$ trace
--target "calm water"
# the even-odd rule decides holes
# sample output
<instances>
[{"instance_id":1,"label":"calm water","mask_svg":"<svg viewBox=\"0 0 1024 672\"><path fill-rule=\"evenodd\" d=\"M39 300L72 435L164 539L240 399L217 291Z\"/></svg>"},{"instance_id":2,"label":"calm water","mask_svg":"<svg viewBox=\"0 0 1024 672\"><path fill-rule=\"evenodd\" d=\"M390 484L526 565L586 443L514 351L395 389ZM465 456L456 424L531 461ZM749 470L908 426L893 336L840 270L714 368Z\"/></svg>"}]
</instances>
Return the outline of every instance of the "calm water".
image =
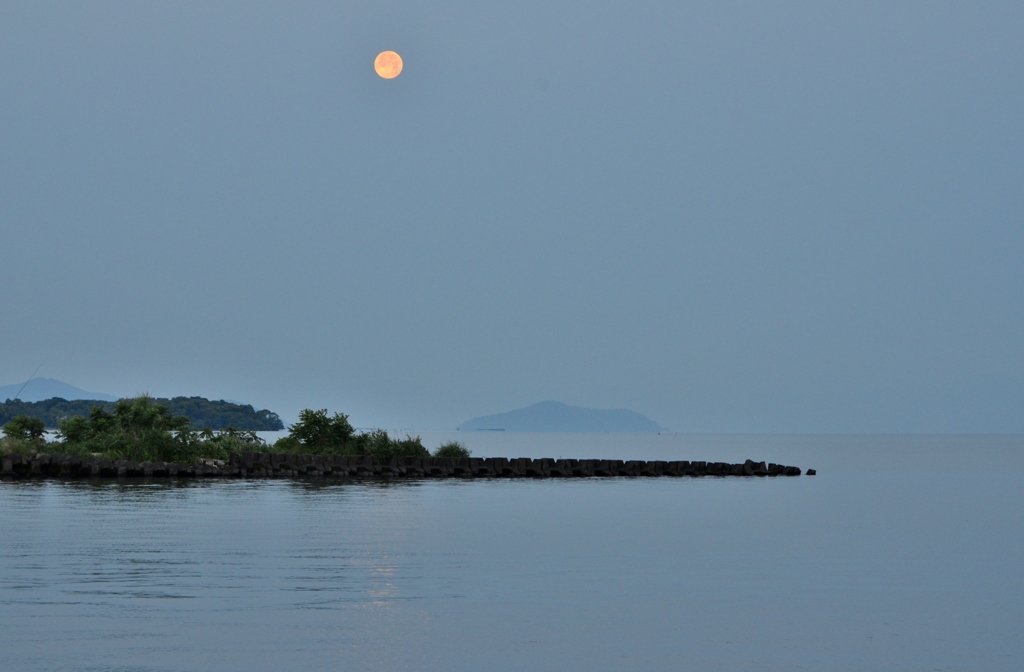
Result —
<instances>
[{"instance_id":1,"label":"calm water","mask_svg":"<svg viewBox=\"0 0 1024 672\"><path fill-rule=\"evenodd\" d=\"M710 459L763 459L819 468L819 476L784 479L626 479L327 485L289 482L217 482L137 485L61 483L0 484L0 670L1022 670L1024 662L1024 437L642 437L461 434L477 455ZM425 435L429 446L449 436Z\"/></svg>"}]
</instances>

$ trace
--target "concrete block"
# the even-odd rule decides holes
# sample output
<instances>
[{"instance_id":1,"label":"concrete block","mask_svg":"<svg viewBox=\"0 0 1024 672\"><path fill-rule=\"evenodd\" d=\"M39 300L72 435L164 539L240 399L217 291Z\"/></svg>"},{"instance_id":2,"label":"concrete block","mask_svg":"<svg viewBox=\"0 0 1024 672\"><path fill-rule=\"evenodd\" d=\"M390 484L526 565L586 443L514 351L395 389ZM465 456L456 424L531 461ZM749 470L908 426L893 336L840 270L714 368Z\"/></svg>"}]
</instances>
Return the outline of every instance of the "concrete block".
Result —
<instances>
[{"instance_id":1,"label":"concrete block","mask_svg":"<svg viewBox=\"0 0 1024 672\"><path fill-rule=\"evenodd\" d=\"M576 465L579 460L569 459L559 459L554 462L552 469L552 475L556 474L560 477L566 478L575 476Z\"/></svg>"},{"instance_id":2,"label":"concrete block","mask_svg":"<svg viewBox=\"0 0 1024 672\"><path fill-rule=\"evenodd\" d=\"M458 477L472 477L473 475L470 464L470 458L451 458L451 463L452 475Z\"/></svg>"},{"instance_id":3,"label":"concrete block","mask_svg":"<svg viewBox=\"0 0 1024 672\"><path fill-rule=\"evenodd\" d=\"M555 467L555 460L550 458L541 458L533 460L534 467L540 477L550 477L554 475L552 472Z\"/></svg>"},{"instance_id":4,"label":"concrete block","mask_svg":"<svg viewBox=\"0 0 1024 672\"><path fill-rule=\"evenodd\" d=\"M582 459L578 460L573 460L573 475L579 477L593 477L595 474L595 461L591 459Z\"/></svg>"},{"instance_id":5,"label":"concrete block","mask_svg":"<svg viewBox=\"0 0 1024 672\"><path fill-rule=\"evenodd\" d=\"M547 475L543 470L542 466L539 460L535 460L528 458L521 458L522 464L523 472L526 477L537 478L543 478Z\"/></svg>"},{"instance_id":6,"label":"concrete block","mask_svg":"<svg viewBox=\"0 0 1024 672\"><path fill-rule=\"evenodd\" d=\"M663 471L663 475L675 477L679 477L685 475L688 467L690 463L683 461L668 461Z\"/></svg>"},{"instance_id":7,"label":"concrete block","mask_svg":"<svg viewBox=\"0 0 1024 672\"><path fill-rule=\"evenodd\" d=\"M495 477L507 477L511 475L511 470L508 458L486 458L485 461L490 467Z\"/></svg>"}]
</instances>

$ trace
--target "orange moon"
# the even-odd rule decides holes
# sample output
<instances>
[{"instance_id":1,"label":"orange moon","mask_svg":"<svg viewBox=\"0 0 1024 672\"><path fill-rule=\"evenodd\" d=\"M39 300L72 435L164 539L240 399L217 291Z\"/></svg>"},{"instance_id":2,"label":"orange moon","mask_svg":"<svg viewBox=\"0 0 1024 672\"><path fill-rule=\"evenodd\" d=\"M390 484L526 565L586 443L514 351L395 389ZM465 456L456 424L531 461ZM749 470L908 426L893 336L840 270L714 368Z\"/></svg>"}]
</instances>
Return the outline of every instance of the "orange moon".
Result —
<instances>
[{"instance_id":1,"label":"orange moon","mask_svg":"<svg viewBox=\"0 0 1024 672\"><path fill-rule=\"evenodd\" d=\"M399 75L403 68L403 62L399 54L393 51L384 51L377 56L374 62L374 69L379 76L385 79L393 79Z\"/></svg>"}]
</instances>

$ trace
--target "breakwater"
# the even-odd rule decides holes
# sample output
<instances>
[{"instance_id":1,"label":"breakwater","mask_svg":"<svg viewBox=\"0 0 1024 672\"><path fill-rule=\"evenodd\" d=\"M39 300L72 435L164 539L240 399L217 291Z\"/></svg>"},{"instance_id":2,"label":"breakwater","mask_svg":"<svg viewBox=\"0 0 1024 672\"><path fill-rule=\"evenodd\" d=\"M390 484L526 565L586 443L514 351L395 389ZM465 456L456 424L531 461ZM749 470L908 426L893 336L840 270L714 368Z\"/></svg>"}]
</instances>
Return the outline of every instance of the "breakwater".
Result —
<instances>
[{"instance_id":1,"label":"breakwater","mask_svg":"<svg viewBox=\"0 0 1024 672\"><path fill-rule=\"evenodd\" d=\"M319 455L244 452L231 454L229 461L203 459L194 464L101 459L58 455L15 455L3 457L0 478L11 480L50 478L76 479L97 478L292 478L318 477L351 478L562 478L585 477L768 477L801 475L801 468L749 460L736 464L700 461L666 461L575 459L394 457L383 459L367 456Z\"/></svg>"}]
</instances>

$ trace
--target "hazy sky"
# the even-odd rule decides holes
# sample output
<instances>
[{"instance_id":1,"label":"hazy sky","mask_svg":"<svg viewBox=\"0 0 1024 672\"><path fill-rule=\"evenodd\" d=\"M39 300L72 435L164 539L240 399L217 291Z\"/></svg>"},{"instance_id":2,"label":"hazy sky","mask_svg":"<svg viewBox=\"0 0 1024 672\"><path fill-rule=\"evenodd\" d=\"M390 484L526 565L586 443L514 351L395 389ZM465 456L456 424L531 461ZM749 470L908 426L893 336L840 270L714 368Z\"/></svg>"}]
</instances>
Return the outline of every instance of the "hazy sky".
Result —
<instances>
[{"instance_id":1,"label":"hazy sky","mask_svg":"<svg viewBox=\"0 0 1024 672\"><path fill-rule=\"evenodd\" d=\"M0 385L38 374L112 394L199 395L251 402L291 418L307 405L349 412L355 425L449 429L466 419L554 398L574 405L632 408L675 430L757 432L1024 431L1024 2L610 2L599 0L488 2L5 2L0 10ZM406 69L392 82L375 76L372 61L385 48L401 53Z\"/></svg>"}]
</instances>

